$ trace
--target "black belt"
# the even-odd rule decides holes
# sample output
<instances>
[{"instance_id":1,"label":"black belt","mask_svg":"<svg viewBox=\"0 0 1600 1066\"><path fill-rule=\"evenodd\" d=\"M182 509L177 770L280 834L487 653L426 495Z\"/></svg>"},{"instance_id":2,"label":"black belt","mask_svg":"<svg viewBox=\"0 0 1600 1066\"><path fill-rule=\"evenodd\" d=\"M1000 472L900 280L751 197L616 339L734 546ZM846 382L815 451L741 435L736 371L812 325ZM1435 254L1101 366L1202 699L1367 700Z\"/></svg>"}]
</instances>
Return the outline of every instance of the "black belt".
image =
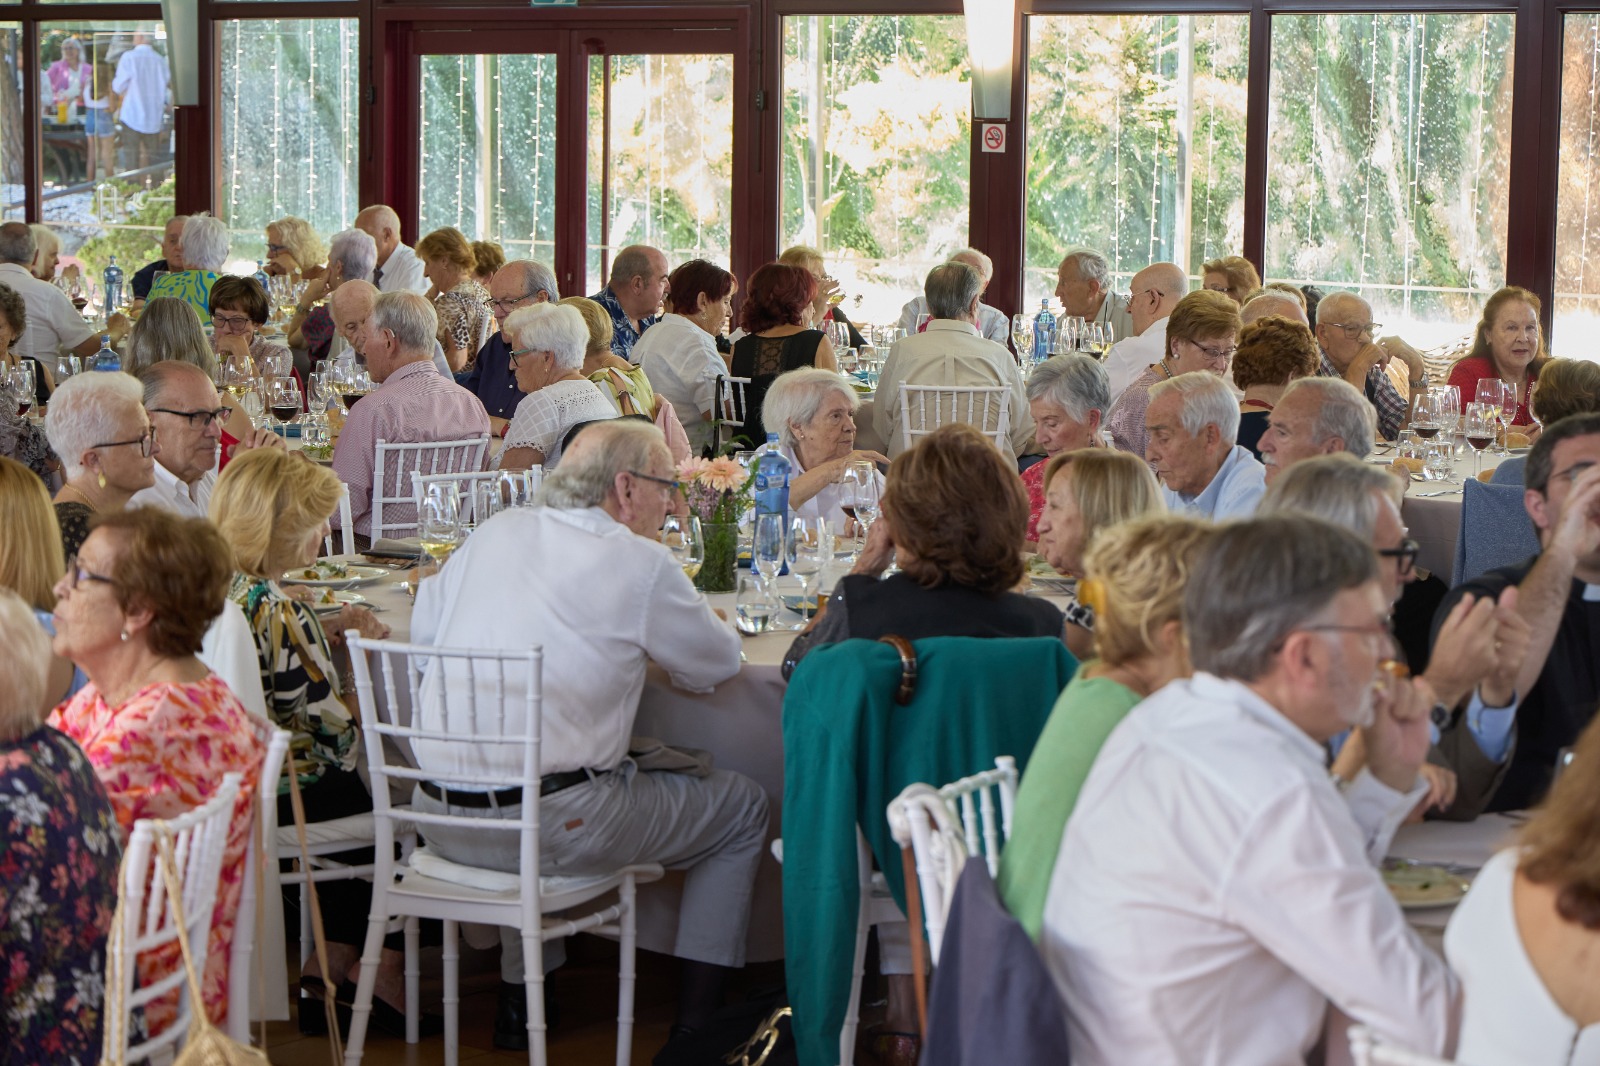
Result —
<instances>
[{"instance_id":1,"label":"black belt","mask_svg":"<svg viewBox=\"0 0 1600 1066\"><path fill-rule=\"evenodd\" d=\"M484 809L516 805L522 803L523 791L520 787L485 792L475 791L451 790L430 781L421 781L419 785L425 794L434 799L452 806ZM543 775L540 784L540 796L544 797L582 783L608 772L579 770Z\"/></svg>"}]
</instances>

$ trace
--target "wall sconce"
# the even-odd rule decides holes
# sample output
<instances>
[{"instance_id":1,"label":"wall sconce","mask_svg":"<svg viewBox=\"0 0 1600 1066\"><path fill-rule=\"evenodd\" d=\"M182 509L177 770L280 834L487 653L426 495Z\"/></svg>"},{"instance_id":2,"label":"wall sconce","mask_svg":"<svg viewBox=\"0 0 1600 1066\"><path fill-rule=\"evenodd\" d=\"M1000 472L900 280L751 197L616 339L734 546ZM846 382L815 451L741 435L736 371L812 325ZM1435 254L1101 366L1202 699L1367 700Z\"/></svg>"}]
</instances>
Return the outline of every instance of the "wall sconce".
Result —
<instances>
[{"instance_id":1,"label":"wall sconce","mask_svg":"<svg viewBox=\"0 0 1600 1066\"><path fill-rule=\"evenodd\" d=\"M972 77L974 118L1008 122L1011 118L1011 103L1014 57L1014 39L1017 17L1017 0L963 0Z\"/></svg>"},{"instance_id":2,"label":"wall sconce","mask_svg":"<svg viewBox=\"0 0 1600 1066\"><path fill-rule=\"evenodd\" d=\"M161 0L161 8L167 36L167 55L171 76L171 88L174 104L178 106L195 106L200 104L200 21L198 11L198 0Z\"/></svg>"}]
</instances>

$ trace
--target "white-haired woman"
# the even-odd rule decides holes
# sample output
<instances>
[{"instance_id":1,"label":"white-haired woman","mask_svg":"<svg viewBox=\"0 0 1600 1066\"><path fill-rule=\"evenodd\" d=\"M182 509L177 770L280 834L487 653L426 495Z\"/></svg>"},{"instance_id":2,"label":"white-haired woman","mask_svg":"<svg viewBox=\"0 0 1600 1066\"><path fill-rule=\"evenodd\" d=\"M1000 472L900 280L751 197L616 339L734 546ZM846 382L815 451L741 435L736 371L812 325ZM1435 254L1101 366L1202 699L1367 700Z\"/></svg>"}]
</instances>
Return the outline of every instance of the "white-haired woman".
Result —
<instances>
[{"instance_id":1,"label":"white-haired woman","mask_svg":"<svg viewBox=\"0 0 1600 1066\"><path fill-rule=\"evenodd\" d=\"M170 272L156 280L149 293L149 299L165 296L179 298L190 304L205 323L210 323L210 290L223 266L229 251L229 240L226 227L219 219L203 213L190 217L184 224L180 241L185 270Z\"/></svg>"},{"instance_id":2,"label":"white-haired woman","mask_svg":"<svg viewBox=\"0 0 1600 1066\"><path fill-rule=\"evenodd\" d=\"M546 303L520 309L508 316L502 328L511 345L510 361L519 390L525 393L507 429L498 465L503 470L523 470L538 465L550 470L559 460L567 432L580 423L619 417L619 411L611 399L582 373L589 332L582 316L573 307Z\"/></svg>"},{"instance_id":3,"label":"white-haired woman","mask_svg":"<svg viewBox=\"0 0 1600 1066\"><path fill-rule=\"evenodd\" d=\"M888 457L875 451L853 449L856 433L854 414L860 403L858 396L836 372L815 368L801 368L778 376L769 388L762 405L766 428L778 435L778 450L791 465L789 505L797 516L826 519L833 528L842 526L846 517L841 507L844 498L840 483L847 465L858 460L887 465ZM875 470L875 479L881 495L883 475ZM763 445L757 454L766 452L768 445Z\"/></svg>"},{"instance_id":4,"label":"white-haired woman","mask_svg":"<svg viewBox=\"0 0 1600 1066\"><path fill-rule=\"evenodd\" d=\"M35 238L35 254L29 269L34 277L52 283L56 274L61 252L61 244L59 238L50 227L38 224L30 224L29 228Z\"/></svg>"},{"instance_id":5,"label":"white-haired woman","mask_svg":"<svg viewBox=\"0 0 1600 1066\"><path fill-rule=\"evenodd\" d=\"M263 268L266 273L274 275L286 275L307 281L323 276L329 250L307 220L294 216L286 216L268 223L265 229L267 260Z\"/></svg>"},{"instance_id":6,"label":"white-haired woman","mask_svg":"<svg viewBox=\"0 0 1600 1066\"><path fill-rule=\"evenodd\" d=\"M1023 471L1022 479L1029 496L1030 512L1027 541L1031 543L1038 541L1038 523L1045 507L1045 470L1051 459L1060 454L1100 446L1100 426L1111 405L1108 376L1102 366L1091 357L1078 352L1053 357L1036 367L1027 384L1030 412L1036 425L1036 439L1046 458Z\"/></svg>"},{"instance_id":7,"label":"white-haired woman","mask_svg":"<svg viewBox=\"0 0 1600 1066\"><path fill-rule=\"evenodd\" d=\"M305 348L311 365L315 366L329 354L335 329L329 305L323 300L347 280L370 280L377 262L377 246L372 236L361 230L352 228L336 234L330 242L326 271L308 283L285 330L286 338L291 348Z\"/></svg>"},{"instance_id":8,"label":"white-haired woman","mask_svg":"<svg viewBox=\"0 0 1600 1066\"><path fill-rule=\"evenodd\" d=\"M155 484L155 457L159 452L155 431L143 406L143 390L138 380L124 373L89 373L71 377L57 388L46 415L46 435L67 472L67 482L55 496L55 507L66 557L75 555L87 536L90 517L123 510L134 494Z\"/></svg>"}]
</instances>

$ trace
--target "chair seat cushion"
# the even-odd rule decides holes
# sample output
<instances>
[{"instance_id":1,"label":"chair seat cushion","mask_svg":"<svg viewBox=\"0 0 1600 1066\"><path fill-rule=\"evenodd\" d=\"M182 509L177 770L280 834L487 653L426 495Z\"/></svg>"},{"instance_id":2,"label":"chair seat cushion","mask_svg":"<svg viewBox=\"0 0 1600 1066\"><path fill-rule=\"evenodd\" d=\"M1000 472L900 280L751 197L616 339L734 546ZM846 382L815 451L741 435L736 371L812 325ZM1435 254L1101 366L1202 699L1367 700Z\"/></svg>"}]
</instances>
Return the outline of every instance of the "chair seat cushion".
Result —
<instances>
[{"instance_id":1,"label":"chair seat cushion","mask_svg":"<svg viewBox=\"0 0 1600 1066\"><path fill-rule=\"evenodd\" d=\"M456 863L433 853L424 845L415 849L408 861L411 873L403 879L402 886L414 877L451 884L514 900L521 888L521 877L516 874ZM639 882L657 880L662 874L662 868L652 863L589 876L548 876L540 879L540 891L547 904L565 900L577 901L595 896L619 883L624 875L631 872Z\"/></svg>"}]
</instances>

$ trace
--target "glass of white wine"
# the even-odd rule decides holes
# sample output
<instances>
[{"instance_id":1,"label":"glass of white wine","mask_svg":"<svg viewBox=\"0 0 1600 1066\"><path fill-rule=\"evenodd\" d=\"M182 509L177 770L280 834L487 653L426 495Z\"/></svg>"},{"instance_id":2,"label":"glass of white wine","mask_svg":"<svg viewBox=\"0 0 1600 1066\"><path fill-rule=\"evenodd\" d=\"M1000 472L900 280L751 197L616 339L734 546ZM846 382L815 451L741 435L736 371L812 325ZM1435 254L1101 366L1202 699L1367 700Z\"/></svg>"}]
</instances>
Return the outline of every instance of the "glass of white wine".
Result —
<instances>
[{"instance_id":1,"label":"glass of white wine","mask_svg":"<svg viewBox=\"0 0 1600 1066\"><path fill-rule=\"evenodd\" d=\"M661 542L666 545L685 575L692 581L701 570L704 560L704 545L699 517L693 515L685 516L670 514L665 517L660 535Z\"/></svg>"},{"instance_id":2,"label":"glass of white wine","mask_svg":"<svg viewBox=\"0 0 1600 1066\"><path fill-rule=\"evenodd\" d=\"M786 557L789 571L800 581L800 594L794 609L804 618L809 619L817 610L816 589L821 572L832 556L832 541L823 518L798 515L792 519Z\"/></svg>"},{"instance_id":3,"label":"glass of white wine","mask_svg":"<svg viewBox=\"0 0 1600 1066\"><path fill-rule=\"evenodd\" d=\"M460 544L463 536L461 527L459 490L455 484L447 483L429 484L419 515L419 538L421 547L441 568Z\"/></svg>"}]
</instances>

